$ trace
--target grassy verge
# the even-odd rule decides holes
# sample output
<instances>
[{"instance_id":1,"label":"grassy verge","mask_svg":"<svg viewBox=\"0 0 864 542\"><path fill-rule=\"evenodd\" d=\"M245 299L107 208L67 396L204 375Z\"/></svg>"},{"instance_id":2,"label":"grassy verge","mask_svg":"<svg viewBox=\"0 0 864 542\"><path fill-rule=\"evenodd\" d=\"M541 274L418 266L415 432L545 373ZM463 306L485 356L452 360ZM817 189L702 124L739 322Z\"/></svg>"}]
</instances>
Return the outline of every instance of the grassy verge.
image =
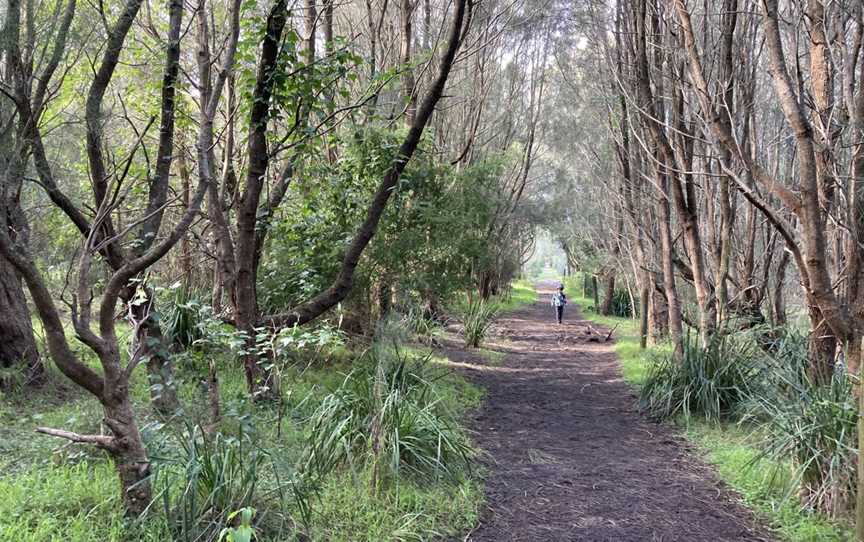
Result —
<instances>
[{"instance_id":1,"label":"grassy verge","mask_svg":"<svg viewBox=\"0 0 864 542\"><path fill-rule=\"evenodd\" d=\"M721 478L741 495L743 501L774 529L780 539L791 542L840 542L854 539L851 528L831 522L798 506L793 490L793 482L788 466L765 460L758 460L758 449L752 444L752 428L732 423L712 424L692 418L687 424L679 422L688 439L695 444L705 459L715 466ZM615 334L615 350L619 357L625 381L637 389L644 380L647 372L649 356L661 352L667 346L659 345L644 351L639 348L638 321L633 319L601 316L592 310L583 310L583 318L611 328L617 326ZM573 280L567 284L571 302L582 307L593 309L593 299L578 296L581 290Z\"/></svg>"},{"instance_id":2,"label":"grassy verge","mask_svg":"<svg viewBox=\"0 0 864 542\"><path fill-rule=\"evenodd\" d=\"M133 523L123 517L115 471L106 455L89 446L69 445L32 432L40 424L89 433L98 432L101 413L98 403L65 382L61 374L53 374L49 387L33 395L0 395L0 517L0 539L22 542L157 541L173 539L158 502L154 502L154 513L148 521ZM482 483L469 473L457 480L423 479L406 476L371 491L369 468L351 465L335 470L321 482L317 494L309 500L312 515L306 530L311 540L329 541L430 540L456 536L476 525L482 503ZM301 457L308 416L333 388L339 385L353 366L343 361L285 368L282 378L286 398L282 414L275 405L254 405L246 399L243 371L228 359L219 360L225 434L233 434L240 425L255 439L255 446L268 451L274 461L291 466ZM300 540L296 525L300 515L291 502L278 510L269 506L285 482L270 468L260 470L259 495L253 502L261 525L258 541ZM449 360L438 356L431 359L439 369L433 384L436 401L458 418L478 405L483 392L449 368ZM178 443L166 435L177 433L180 420L165 426L149 410L145 374L136 372L133 391L143 435L155 463L175 452ZM184 384L179 388L191 420L206 414L195 409L205 402L199 382L177 367ZM429 349L405 347L422 358Z\"/></svg>"},{"instance_id":3,"label":"grassy verge","mask_svg":"<svg viewBox=\"0 0 864 542\"><path fill-rule=\"evenodd\" d=\"M512 284L509 296L502 297L499 301L500 307L503 312L509 312L534 303L537 299L537 293L532 284L527 280L518 280Z\"/></svg>"}]
</instances>

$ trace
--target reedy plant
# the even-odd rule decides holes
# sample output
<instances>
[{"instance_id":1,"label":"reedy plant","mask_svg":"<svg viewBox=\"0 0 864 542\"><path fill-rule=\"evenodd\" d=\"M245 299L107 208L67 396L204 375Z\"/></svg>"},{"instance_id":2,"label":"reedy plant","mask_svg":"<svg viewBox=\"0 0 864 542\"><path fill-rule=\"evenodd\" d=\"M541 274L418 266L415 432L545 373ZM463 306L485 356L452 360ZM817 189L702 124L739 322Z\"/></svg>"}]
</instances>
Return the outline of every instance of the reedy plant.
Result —
<instances>
[{"instance_id":1,"label":"reedy plant","mask_svg":"<svg viewBox=\"0 0 864 542\"><path fill-rule=\"evenodd\" d=\"M777 331L776 338L770 346L764 376L749 398L745 421L754 423L758 429L755 433L761 452L757 459L768 458L780 464L791 464L793 481L789 490L799 489L799 497L803 505L835 518L848 513L853 505L855 493L857 440L857 412L852 379L842 367L837 367L829 382L821 382L811 378L808 372L807 337L791 329Z\"/></svg>"},{"instance_id":2,"label":"reedy plant","mask_svg":"<svg viewBox=\"0 0 864 542\"><path fill-rule=\"evenodd\" d=\"M465 306L462 314L463 326L463 333L466 347L473 348L479 348L487 336L495 320L499 313L500 309L497 303L487 301L480 299L469 301Z\"/></svg>"},{"instance_id":3,"label":"reedy plant","mask_svg":"<svg viewBox=\"0 0 864 542\"><path fill-rule=\"evenodd\" d=\"M762 361L761 353L753 342L729 333L719 331L712 336L708 346L703 349L694 337L685 337L683 355L679 360L671 353L664 353L650 362L645 381L640 390L640 403L653 417L667 418L682 414L686 419L696 414L714 422L733 414L746 398L759 375Z\"/></svg>"},{"instance_id":4,"label":"reedy plant","mask_svg":"<svg viewBox=\"0 0 864 542\"><path fill-rule=\"evenodd\" d=\"M365 354L358 367L348 374L340 386L326 397L311 417L304 465L307 472L315 472L322 476L340 466L346 465L354 469L369 465L373 470L372 484L377 486L390 476L398 479L403 473L422 478L444 478L458 479L463 470L468 468L472 450L456 421L454 414L445 409L436 395L434 381L441 377L430 368L430 355L417 359L397 346L387 347L377 344Z\"/></svg>"},{"instance_id":5,"label":"reedy plant","mask_svg":"<svg viewBox=\"0 0 864 542\"><path fill-rule=\"evenodd\" d=\"M220 433L209 434L197 426L189 426L180 440L182 455L175 458L165 458L157 473L157 480L162 482L160 498L164 514L175 540L184 542L216 540L222 528L227 525L228 516L232 511L250 506L256 491L265 456L242 431L238 437L229 437Z\"/></svg>"}]
</instances>

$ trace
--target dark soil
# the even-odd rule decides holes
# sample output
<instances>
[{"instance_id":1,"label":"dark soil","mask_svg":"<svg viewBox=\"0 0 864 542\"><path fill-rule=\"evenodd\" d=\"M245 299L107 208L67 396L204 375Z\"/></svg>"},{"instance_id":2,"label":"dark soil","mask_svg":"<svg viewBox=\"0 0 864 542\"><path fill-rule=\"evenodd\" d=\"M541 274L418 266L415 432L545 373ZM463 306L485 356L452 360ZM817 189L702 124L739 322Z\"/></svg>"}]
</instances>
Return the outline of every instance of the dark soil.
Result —
<instances>
[{"instance_id":1,"label":"dark soil","mask_svg":"<svg viewBox=\"0 0 864 542\"><path fill-rule=\"evenodd\" d=\"M735 541L772 539L710 468L696 458L682 437L671 427L648 420L637 409L635 395L622 379L612 342L605 342L606 331L580 318L571 304L565 313L565 324L557 326L549 303L550 283L542 284L540 301L500 320L501 342L489 344L493 349L508 353L502 360L479 362L477 356L461 351L448 352L471 379L488 391L483 405L471 421L478 445L485 451L487 507L478 528L464 539L474 541Z\"/></svg>"}]
</instances>

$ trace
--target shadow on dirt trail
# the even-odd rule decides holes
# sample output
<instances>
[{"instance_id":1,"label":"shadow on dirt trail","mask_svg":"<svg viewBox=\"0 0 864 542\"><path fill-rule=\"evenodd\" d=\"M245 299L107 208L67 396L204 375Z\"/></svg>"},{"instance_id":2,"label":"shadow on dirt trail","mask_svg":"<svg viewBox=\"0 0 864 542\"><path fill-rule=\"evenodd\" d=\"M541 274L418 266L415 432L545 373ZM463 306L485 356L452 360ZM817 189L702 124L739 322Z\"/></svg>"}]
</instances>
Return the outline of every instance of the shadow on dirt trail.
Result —
<instances>
[{"instance_id":1,"label":"shadow on dirt trail","mask_svg":"<svg viewBox=\"0 0 864 542\"><path fill-rule=\"evenodd\" d=\"M556 325L548 298L555 283L540 283L540 301L499 320L500 337L488 345L507 354L501 361L479 363L469 352L447 349L452 360L463 361L466 375L488 391L483 405L471 421L478 445L485 451L487 506L479 527L464 539L477 542L530 541L737 541L772 540L771 535L757 524L751 513L736 502L736 496L719 482L714 472L696 458L685 442L672 428L651 422L638 412L634 395L622 378L611 340L605 343L572 306L568 306L563 326Z\"/></svg>"}]
</instances>

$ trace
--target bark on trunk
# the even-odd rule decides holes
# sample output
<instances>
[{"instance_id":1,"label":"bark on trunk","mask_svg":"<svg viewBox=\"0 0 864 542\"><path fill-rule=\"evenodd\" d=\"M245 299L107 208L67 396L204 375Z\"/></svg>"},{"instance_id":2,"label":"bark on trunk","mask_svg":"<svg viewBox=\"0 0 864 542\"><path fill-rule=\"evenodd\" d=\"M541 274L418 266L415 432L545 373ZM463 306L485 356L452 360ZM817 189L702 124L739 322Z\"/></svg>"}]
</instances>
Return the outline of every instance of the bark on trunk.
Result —
<instances>
[{"instance_id":1,"label":"bark on trunk","mask_svg":"<svg viewBox=\"0 0 864 542\"><path fill-rule=\"evenodd\" d=\"M787 322L784 289L785 277L789 259L788 252L784 252L776 270L774 288L771 298L772 318L775 326L785 326Z\"/></svg>"},{"instance_id":2,"label":"bark on trunk","mask_svg":"<svg viewBox=\"0 0 864 542\"><path fill-rule=\"evenodd\" d=\"M610 273L606 278L604 298L600 307L600 312L602 315L609 316L612 311L612 306L614 299L615 281L615 277L614 273Z\"/></svg>"},{"instance_id":3,"label":"bark on trunk","mask_svg":"<svg viewBox=\"0 0 864 542\"><path fill-rule=\"evenodd\" d=\"M150 462L137 425L129 398L127 381L115 387L117 391L125 390L103 407L105 415L105 421L114 436L114 446L108 450L114 462L118 474L126 514L131 517L138 517L146 510L152 499L152 493L150 481Z\"/></svg>"},{"instance_id":4,"label":"bark on trunk","mask_svg":"<svg viewBox=\"0 0 864 542\"><path fill-rule=\"evenodd\" d=\"M671 227L671 216L668 198L664 197L667 192L668 185L665 175L659 174L661 187L664 192L659 199L658 206L659 227L661 242L661 255L663 275L663 283L666 300L669 332L673 343L674 355L679 359L683 354L683 327L680 303L676 286L674 272L674 263Z\"/></svg>"},{"instance_id":5,"label":"bark on trunk","mask_svg":"<svg viewBox=\"0 0 864 542\"><path fill-rule=\"evenodd\" d=\"M0 316L0 366L4 369L18 368L14 372L19 374L22 382L26 385L41 384L45 379L45 373L35 341L30 313L19 275L8 261L0 255ZM0 390L13 382L5 382L0 377Z\"/></svg>"},{"instance_id":6,"label":"bark on trunk","mask_svg":"<svg viewBox=\"0 0 864 542\"><path fill-rule=\"evenodd\" d=\"M639 306L640 326L640 349L646 349L648 344L648 338L650 333L648 313L649 309L649 300L650 292L649 285L644 284L640 286Z\"/></svg>"}]
</instances>

